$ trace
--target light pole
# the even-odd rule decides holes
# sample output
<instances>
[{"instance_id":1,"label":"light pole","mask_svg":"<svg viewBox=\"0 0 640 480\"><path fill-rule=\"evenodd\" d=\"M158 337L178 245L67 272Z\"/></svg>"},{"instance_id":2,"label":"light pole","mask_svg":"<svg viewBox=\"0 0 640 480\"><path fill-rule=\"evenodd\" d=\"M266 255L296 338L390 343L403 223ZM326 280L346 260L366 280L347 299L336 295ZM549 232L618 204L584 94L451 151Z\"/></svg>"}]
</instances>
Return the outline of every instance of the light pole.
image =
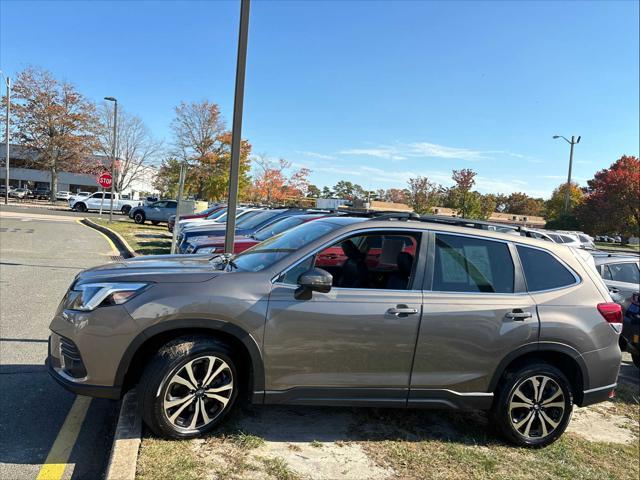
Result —
<instances>
[{"instance_id":1,"label":"light pole","mask_svg":"<svg viewBox=\"0 0 640 480\"><path fill-rule=\"evenodd\" d=\"M6 108L6 126L5 124L6 145L5 178L5 197L4 201L5 205L8 204L9 194L9 171L10 151L9 153L10 145L10 83L11 85L10 78L5 75L0 71L0 73L5 77L6 91L6 99L7 103Z\"/></svg>"},{"instance_id":2,"label":"light pole","mask_svg":"<svg viewBox=\"0 0 640 480\"><path fill-rule=\"evenodd\" d=\"M115 188L115 172L116 156L117 134L117 117L118 103L116 97L104 97L105 100L109 101L114 102L113 130L112 158L111 169L111 179L112 177L111 186L110 211L109 212L109 223L111 223L113 218L113 207Z\"/></svg>"},{"instance_id":3,"label":"light pole","mask_svg":"<svg viewBox=\"0 0 640 480\"><path fill-rule=\"evenodd\" d=\"M568 173L567 187L565 192L564 211L565 215L568 215L569 211L571 184L572 167L574 146L580 142L581 136L578 136L577 139L573 135L570 140L563 136L559 135L554 135L552 139L557 139L561 138L570 144L570 153Z\"/></svg>"},{"instance_id":4,"label":"light pole","mask_svg":"<svg viewBox=\"0 0 640 480\"><path fill-rule=\"evenodd\" d=\"M237 206L241 137L245 75L248 38L250 0L241 0L241 5L238 48L234 105L232 132L231 161L230 169L228 205L225 235L225 252L232 254L234 249L235 219Z\"/></svg>"}]
</instances>

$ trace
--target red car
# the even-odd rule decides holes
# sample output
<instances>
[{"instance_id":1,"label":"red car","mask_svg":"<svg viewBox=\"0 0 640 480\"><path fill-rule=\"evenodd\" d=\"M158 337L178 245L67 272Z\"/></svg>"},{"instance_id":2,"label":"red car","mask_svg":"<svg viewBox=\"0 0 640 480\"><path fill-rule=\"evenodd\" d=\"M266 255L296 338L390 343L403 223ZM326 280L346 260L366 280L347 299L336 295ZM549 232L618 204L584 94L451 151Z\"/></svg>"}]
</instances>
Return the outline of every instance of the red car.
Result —
<instances>
[{"instance_id":1,"label":"red car","mask_svg":"<svg viewBox=\"0 0 640 480\"><path fill-rule=\"evenodd\" d=\"M264 227L251 236L236 236L234 244L234 253L239 253L265 240L303 223L332 215L325 214L317 214L297 215L286 217L269 225ZM186 253L199 254L205 254L221 252L224 250L224 237L216 236L218 237L210 237L191 244L188 248Z\"/></svg>"},{"instance_id":2,"label":"red car","mask_svg":"<svg viewBox=\"0 0 640 480\"><path fill-rule=\"evenodd\" d=\"M180 220L200 218L204 218L221 209L226 207L223 205L214 205L204 210L191 215L181 215ZM168 231L172 232L175 225L175 215L173 215L168 218Z\"/></svg>"}]
</instances>

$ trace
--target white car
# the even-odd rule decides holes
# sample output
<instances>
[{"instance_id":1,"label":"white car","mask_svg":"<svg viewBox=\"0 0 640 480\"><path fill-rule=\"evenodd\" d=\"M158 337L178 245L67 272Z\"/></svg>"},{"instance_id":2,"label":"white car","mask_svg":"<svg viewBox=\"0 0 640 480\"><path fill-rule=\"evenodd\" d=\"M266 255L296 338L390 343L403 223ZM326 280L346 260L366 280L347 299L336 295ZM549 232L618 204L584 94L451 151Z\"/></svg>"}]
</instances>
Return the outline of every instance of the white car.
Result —
<instances>
[{"instance_id":1,"label":"white car","mask_svg":"<svg viewBox=\"0 0 640 480\"><path fill-rule=\"evenodd\" d=\"M68 191L58 191L56 194L56 200L67 201L72 197L72 192Z\"/></svg>"},{"instance_id":2,"label":"white car","mask_svg":"<svg viewBox=\"0 0 640 480\"><path fill-rule=\"evenodd\" d=\"M111 204L111 192L96 192L87 197L73 197L69 201L69 205L72 210L83 212L94 210L98 210L109 211ZM124 200L116 193L113 200L113 207L114 211L119 211L126 215L127 215L132 208L137 206L142 202L131 200Z\"/></svg>"}]
</instances>

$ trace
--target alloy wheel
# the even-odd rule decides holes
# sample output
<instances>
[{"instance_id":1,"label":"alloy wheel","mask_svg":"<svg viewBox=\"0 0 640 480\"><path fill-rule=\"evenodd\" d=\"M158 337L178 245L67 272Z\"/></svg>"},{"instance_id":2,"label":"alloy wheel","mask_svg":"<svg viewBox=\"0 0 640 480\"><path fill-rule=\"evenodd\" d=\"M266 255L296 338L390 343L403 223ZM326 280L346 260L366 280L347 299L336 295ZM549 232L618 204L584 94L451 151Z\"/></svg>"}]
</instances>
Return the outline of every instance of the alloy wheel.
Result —
<instances>
[{"instance_id":1,"label":"alloy wheel","mask_svg":"<svg viewBox=\"0 0 640 480\"><path fill-rule=\"evenodd\" d=\"M509 416L513 429L520 435L529 440L540 440L552 434L562 421L565 411L565 395L559 384L549 376L543 375L534 375L523 380L515 387L509 401Z\"/></svg>"},{"instance_id":2,"label":"alloy wheel","mask_svg":"<svg viewBox=\"0 0 640 480\"><path fill-rule=\"evenodd\" d=\"M168 380L163 402L163 410L168 421L177 429L191 431L202 428L215 420L225 409L233 394L234 382L232 371L228 364L217 356L202 356L188 362L183 366Z\"/></svg>"}]
</instances>

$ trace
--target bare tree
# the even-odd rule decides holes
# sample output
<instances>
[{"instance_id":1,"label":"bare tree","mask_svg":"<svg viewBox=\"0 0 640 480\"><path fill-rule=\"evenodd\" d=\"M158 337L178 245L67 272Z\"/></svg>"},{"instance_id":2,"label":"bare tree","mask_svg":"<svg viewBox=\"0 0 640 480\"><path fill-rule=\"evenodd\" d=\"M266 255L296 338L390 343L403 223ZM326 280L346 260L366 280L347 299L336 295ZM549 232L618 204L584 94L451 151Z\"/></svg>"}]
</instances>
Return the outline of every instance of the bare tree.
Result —
<instances>
[{"instance_id":1,"label":"bare tree","mask_svg":"<svg viewBox=\"0 0 640 480\"><path fill-rule=\"evenodd\" d=\"M49 170L51 177L51 200L55 201L57 191L58 175L60 171L69 171L83 173L94 173L95 167L91 161L91 155L97 147L96 136L98 122L95 110L95 105L86 99L70 83L57 81L49 71L28 67L18 75L14 88L13 122L17 130L19 142L36 153L33 165L37 168Z\"/></svg>"},{"instance_id":2,"label":"bare tree","mask_svg":"<svg viewBox=\"0 0 640 480\"><path fill-rule=\"evenodd\" d=\"M162 149L162 143L154 139L146 126L140 118L119 108L117 123L117 144L116 148L117 172L115 188L119 193L130 187L132 183L143 176L148 168L156 160ZM111 157L113 149L113 116L114 105L105 102L99 110L100 122L100 130L99 134L100 150L105 156Z\"/></svg>"}]
</instances>

